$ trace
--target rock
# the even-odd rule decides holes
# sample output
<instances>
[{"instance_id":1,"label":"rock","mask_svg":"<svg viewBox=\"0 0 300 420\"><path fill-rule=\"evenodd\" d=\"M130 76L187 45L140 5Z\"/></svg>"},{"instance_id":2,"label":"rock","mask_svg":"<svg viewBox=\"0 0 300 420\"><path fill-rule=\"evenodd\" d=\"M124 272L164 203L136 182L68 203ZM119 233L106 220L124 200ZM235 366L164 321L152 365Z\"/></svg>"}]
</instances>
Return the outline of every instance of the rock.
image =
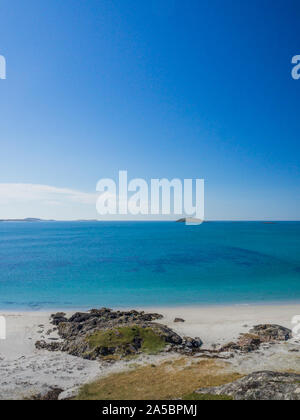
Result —
<instances>
[{"instance_id":1,"label":"rock","mask_svg":"<svg viewBox=\"0 0 300 420\"><path fill-rule=\"evenodd\" d=\"M135 310L120 312L122 311L113 311L107 308L93 309L87 312L77 312L67 319L64 313L56 313L51 316L53 324L57 326L57 332L62 341L58 342L47 342L43 340L36 342L36 349L46 349L50 351L63 351L75 356L93 360L110 356L123 357L138 354L145 349L144 340L151 344L151 334L153 334L153 344L163 351L174 351L187 352L190 354L195 353L203 344L200 338L194 338L186 337L184 340L172 330L166 326L155 321L163 318L161 314L140 312ZM150 330L150 337L148 331L146 339L143 329ZM128 330L124 331L124 327L128 327ZM94 340L95 335L97 340Z\"/></svg>"},{"instance_id":2,"label":"rock","mask_svg":"<svg viewBox=\"0 0 300 420\"><path fill-rule=\"evenodd\" d=\"M30 398L32 400L58 400L59 395L64 391L60 388L54 387L52 388L44 394L39 394L35 395Z\"/></svg>"},{"instance_id":3,"label":"rock","mask_svg":"<svg viewBox=\"0 0 300 420\"><path fill-rule=\"evenodd\" d=\"M261 344L261 341L259 337L251 334L241 334L237 342L233 342L229 343L222 347L219 351L222 352L241 351L239 352L247 353L252 352L258 350Z\"/></svg>"},{"instance_id":4,"label":"rock","mask_svg":"<svg viewBox=\"0 0 300 420\"><path fill-rule=\"evenodd\" d=\"M61 350L62 344L62 343L53 342L49 343L43 340L42 340L35 342L35 346L38 350L42 350L55 351Z\"/></svg>"},{"instance_id":5,"label":"rock","mask_svg":"<svg viewBox=\"0 0 300 420\"><path fill-rule=\"evenodd\" d=\"M289 329L278 325L268 324L262 324L264 325L259 325L255 326L250 330L250 334L253 334L259 337L262 342L275 342L286 341L292 338L292 331Z\"/></svg>"},{"instance_id":6,"label":"rock","mask_svg":"<svg viewBox=\"0 0 300 420\"><path fill-rule=\"evenodd\" d=\"M202 347L203 343L201 339L199 337L195 337L194 342L193 340L194 347L198 348Z\"/></svg>"},{"instance_id":7,"label":"rock","mask_svg":"<svg viewBox=\"0 0 300 420\"><path fill-rule=\"evenodd\" d=\"M86 321L92 318L100 316L98 314L90 313L82 313L78 312L73 315L72 315L68 321L69 322L81 323Z\"/></svg>"},{"instance_id":8,"label":"rock","mask_svg":"<svg viewBox=\"0 0 300 420\"><path fill-rule=\"evenodd\" d=\"M69 389L60 393L58 396L58 400L69 400L75 398L78 394L78 388L72 388L70 389Z\"/></svg>"},{"instance_id":9,"label":"rock","mask_svg":"<svg viewBox=\"0 0 300 420\"><path fill-rule=\"evenodd\" d=\"M64 317L66 316L66 313L62 312L58 312L56 313L51 315L51 318L61 317L59 318Z\"/></svg>"},{"instance_id":10,"label":"rock","mask_svg":"<svg viewBox=\"0 0 300 420\"><path fill-rule=\"evenodd\" d=\"M59 313L53 314L51 316L52 320L51 322L52 324L57 326L58 325L62 322L66 322L67 320L67 318L65 316L66 314L62 312L57 312Z\"/></svg>"},{"instance_id":11,"label":"rock","mask_svg":"<svg viewBox=\"0 0 300 420\"><path fill-rule=\"evenodd\" d=\"M241 334L237 342L232 342L227 344L220 349L219 352L238 351L245 353L247 353L259 350L262 344L272 344L280 342L289 340L292 336L292 331L284 327L278 325L268 324L264 324L262 325L258 325L254 327L246 334Z\"/></svg>"},{"instance_id":12,"label":"rock","mask_svg":"<svg viewBox=\"0 0 300 420\"><path fill-rule=\"evenodd\" d=\"M174 321L174 323L183 323L186 321L184 319L180 318L175 318Z\"/></svg>"},{"instance_id":13,"label":"rock","mask_svg":"<svg viewBox=\"0 0 300 420\"><path fill-rule=\"evenodd\" d=\"M232 383L218 387L212 388L203 388L196 391L198 394L223 395L232 397L235 400L300 400L300 375L287 373L281 373L264 371L262 372L256 372L249 375Z\"/></svg>"},{"instance_id":14,"label":"rock","mask_svg":"<svg viewBox=\"0 0 300 420\"><path fill-rule=\"evenodd\" d=\"M184 351L182 352L185 353L185 350L188 349L193 351L198 350L200 349L203 344L202 340L199 338L183 337L182 346L180 349Z\"/></svg>"}]
</instances>

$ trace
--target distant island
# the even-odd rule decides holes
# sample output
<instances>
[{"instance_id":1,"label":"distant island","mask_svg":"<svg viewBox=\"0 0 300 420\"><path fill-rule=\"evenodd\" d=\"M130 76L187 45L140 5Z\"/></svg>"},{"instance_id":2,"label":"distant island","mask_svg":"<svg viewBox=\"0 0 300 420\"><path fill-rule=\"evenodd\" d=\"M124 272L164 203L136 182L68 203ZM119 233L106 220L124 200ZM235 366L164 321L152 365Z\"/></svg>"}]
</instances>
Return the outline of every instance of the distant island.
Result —
<instances>
[{"instance_id":1,"label":"distant island","mask_svg":"<svg viewBox=\"0 0 300 420\"><path fill-rule=\"evenodd\" d=\"M199 225L203 223L203 220L202 220L195 218L187 217L189 218L182 218L176 221L178 223L184 223L192 225Z\"/></svg>"},{"instance_id":2,"label":"distant island","mask_svg":"<svg viewBox=\"0 0 300 420\"><path fill-rule=\"evenodd\" d=\"M25 218L23 219L0 219L0 222L27 222L31 223L42 222L57 222L58 220L51 219L51 220L35 218ZM76 222L98 222L98 220L94 219L88 219L84 220L84 219L82 220L71 220L69 221ZM66 223L69 220L65 220Z\"/></svg>"},{"instance_id":3,"label":"distant island","mask_svg":"<svg viewBox=\"0 0 300 420\"><path fill-rule=\"evenodd\" d=\"M44 220L36 218L27 218L23 219L0 219L0 222L34 222L51 221L49 220Z\"/></svg>"}]
</instances>

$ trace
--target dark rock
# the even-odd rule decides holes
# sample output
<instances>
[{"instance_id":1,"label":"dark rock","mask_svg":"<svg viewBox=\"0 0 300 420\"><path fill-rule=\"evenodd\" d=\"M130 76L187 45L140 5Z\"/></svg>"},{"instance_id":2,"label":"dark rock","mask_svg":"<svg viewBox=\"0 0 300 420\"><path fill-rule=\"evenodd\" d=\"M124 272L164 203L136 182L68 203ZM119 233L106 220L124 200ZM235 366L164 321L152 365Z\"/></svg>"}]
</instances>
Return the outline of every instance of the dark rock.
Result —
<instances>
[{"instance_id":1,"label":"dark rock","mask_svg":"<svg viewBox=\"0 0 300 420\"><path fill-rule=\"evenodd\" d=\"M199 348L202 347L203 343L201 339L199 337L195 337L195 339L193 341L193 345L195 348Z\"/></svg>"},{"instance_id":2,"label":"dark rock","mask_svg":"<svg viewBox=\"0 0 300 420\"><path fill-rule=\"evenodd\" d=\"M203 344L202 340L199 338L183 337L181 345L176 346L172 348L172 350L186 355L193 355L199 352L199 351Z\"/></svg>"},{"instance_id":3,"label":"dark rock","mask_svg":"<svg viewBox=\"0 0 300 420\"><path fill-rule=\"evenodd\" d=\"M59 395L63 392L63 389L59 388L53 387L45 394L38 394L31 397L30 400L58 400Z\"/></svg>"},{"instance_id":4,"label":"dark rock","mask_svg":"<svg viewBox=\"0 0 300 420\"><path fill-rule=\"evenodd\" d=\"M56 351L61 350L62 344L63 343L54 342L48 343L43 340L42 340L35 342L35 347L40 350Z\"/></svg>"},{"instance_id":5,"label":"dark rock","mask_svg":"<svg viewBox=\"0 0 300 420\"><path fill-rule=\"evenodd\" d=\"M254 327L250 330L250 334L253 334L258 336L262 342L275 342L286 341L292 338L292 331L289 329L278 325L268 324L264 324L262 325L258 325Z\"/></svg>"},{"instance_id":6,"label":"dark rock","mask_svg":"<svg viewBox=\"0 0 300 420\"><path fill-rule=\"evenodd\" d=\"M263 371L265 372L256 372L249 375L232 383L218 387L201 389L197 390L196 393L200 394L221 395L231 396L234 400L300 400L300 375L287 373L282 373Z\"/></svg>"},{"instance_id":7,"label":"dark rock","mask_svg":"<svg viewBox=\"0 0 300 420\"><path fill-rule=\"evenodd\" d=\"M59 317L59 318L67 316L65 315L67 314L63 312L59 312L54 314L53 315L52 313L51 318L55 318Z\"/></svg>"},{"instance_id":8,"label":"dark rock","mask_svg":"<svg viewBox=\"0 0 300 420\"><path fill-rule=\"evenodd\" d=\"M252 352L258 350L261 344L261 341L259 337L254 335L248 334L241 334L237 342L236 343L232 342L227 344L220 349L220 352L241 351L239 352L247 353Z\"/></svg>"},{"instance_id":9,"label":"dark rock","mask_svg":"<svg viewBox=\"0 0 300 420\"><path fill-rule=\"evenodd\" d=\"M57 326L58 325L62 322L66 322L67 320L67 318L65 316L66 314L62 312L57 312L59 313L53 314L51 316L52 320L51 322L52 324Z\"/></svg>"},{"instance_id":10,"label":"dark rock","mask_svg":"<svg viewBox=\"0 0 300 420\"><path fill-rule=\"evenodd\" d=\"M84 322L96 316L92 313L83 313L77 312L69 318L68 322L72 322L79 323Z\"/></svg>"},{"instance_id":11,"label":"dark rock","mask_svg":"<svg viewBox=\"0 0 300 420\"><path fill-rule=\"evenodd\" d=\"M272 344L280 342L289 340L292 336L292 331L279 325L267 324L255 326L251 329L248 334L241 334L237 342L233 342L229 343L224 346L219 350L220 352L237 351L247 353L259 350L262 344Z\"/></svg>"},{"instance_id":12,"label":"dark rock","mask_svg":"<svg viewBox=\"0 0 300 420\"><path fill-rule=\"evenodd\" d=\"M174 321L174 323L183 323L186 321L184 319L180 318L175 318Z\"/></svg>"}]
</instances>

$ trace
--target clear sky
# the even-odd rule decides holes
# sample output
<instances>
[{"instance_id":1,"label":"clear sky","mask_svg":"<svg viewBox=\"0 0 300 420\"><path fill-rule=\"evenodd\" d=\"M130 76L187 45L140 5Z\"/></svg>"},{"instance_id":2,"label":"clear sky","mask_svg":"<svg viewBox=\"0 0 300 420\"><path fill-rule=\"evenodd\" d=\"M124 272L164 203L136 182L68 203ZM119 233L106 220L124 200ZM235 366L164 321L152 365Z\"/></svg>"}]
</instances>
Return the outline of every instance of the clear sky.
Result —
<instances>
[{"instance_id":1,"label":"clear sky","mask_svg":"<svg viewBox=\"0 0 300 420\"><path fill-rule=\"evenodd\" d=\"M7 60L7 80L0 80L0 218L33 216L63 218L96 217L93 196L98 178L115 177L120 169L127 169L130 177L155 178L204 178L206 183L206 217L212 219L300 219L300 80L291 79L292 57L300 53L300 0L163 0L0 0L0 52Z\"/></svg>"}]
</instances>

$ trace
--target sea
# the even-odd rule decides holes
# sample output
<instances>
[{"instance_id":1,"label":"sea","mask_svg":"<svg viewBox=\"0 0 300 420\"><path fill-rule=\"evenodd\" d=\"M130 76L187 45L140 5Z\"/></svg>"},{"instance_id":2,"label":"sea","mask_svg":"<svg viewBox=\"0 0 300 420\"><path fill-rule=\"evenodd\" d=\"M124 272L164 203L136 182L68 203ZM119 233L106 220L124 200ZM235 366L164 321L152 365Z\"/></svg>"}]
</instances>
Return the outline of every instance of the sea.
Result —
<instances>
[{"instance_id":1,"label":"sea","mask_svg":"<svg viewBox=\"0 0 300 420\"><path fill-rule=\"evenodd\" d=\"M300 303L300 222L208 222L198 226L187 226L183 223L163 222L0 222L0 310L31 310L77 309L81 310L101 307L128 308L175 306L273 304L271 303Z\"/></svg>"}]
</instances>

